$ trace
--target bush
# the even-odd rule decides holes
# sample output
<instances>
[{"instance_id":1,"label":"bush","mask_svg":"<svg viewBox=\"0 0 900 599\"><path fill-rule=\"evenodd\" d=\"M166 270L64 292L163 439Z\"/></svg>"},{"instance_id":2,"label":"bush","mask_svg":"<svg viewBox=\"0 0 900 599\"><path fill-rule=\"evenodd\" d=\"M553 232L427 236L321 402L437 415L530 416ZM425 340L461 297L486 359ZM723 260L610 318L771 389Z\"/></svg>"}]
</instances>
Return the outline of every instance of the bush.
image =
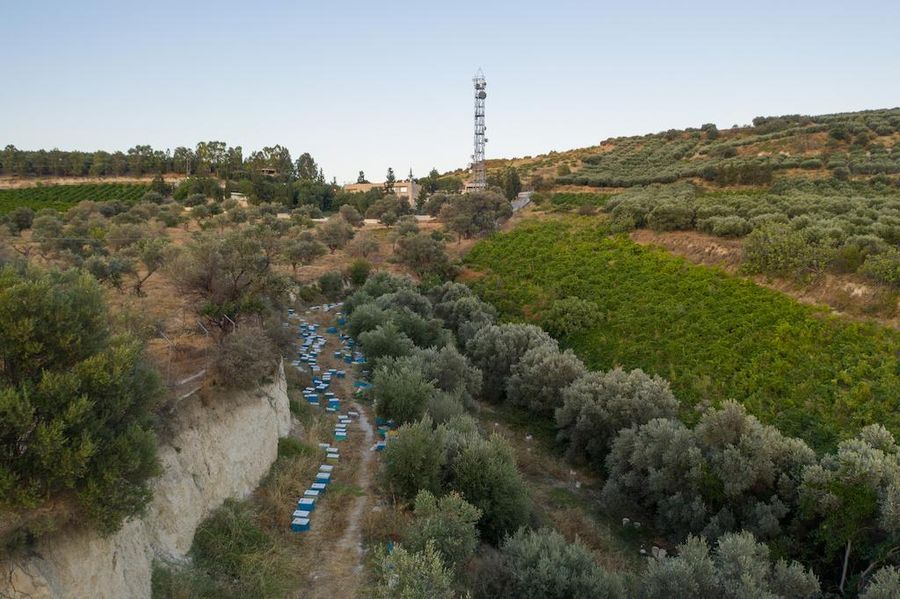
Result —
<instances>
[{"instance_id":1,"label":"bush","mask_svg":"<svg viewBox=\"0 0 900 599\"><path fill-rule=\"evenodd\" d=\"M814 246L808 242L803 233L795 230L786 224L773 223L755 230L747 237L743 249L743 269L751 273L761 273L769 275L801 277L815 267L817 254Z\"/></svg>"},{"instance_id":2,"label":"bush","mask_svg":"<svg viewBox=\"0 0 900 599\"><path fill-rule=\"evenodd\" d=\"M900 249L893 247L885 249L882 253L869 255L865 260L859 271L863 275L876 282L896 288L900 288Z\"/></svg>"},{"instance_id":3,"label":"bush","mask_svg":"<svg viewBox=\"0 0 900 599\"><path fill-rule=\"evenodd\" d=\"M446 423L454 418L465 415L465 408L461 400L457 397L449 393L442 391L438 391L431 394L428 398L426 408L426 412L436 424L442 424Z\"/></svg>"},{"instance_id":4,"label":"bush","mask_svg":"<svg viewBox=\"0 0 900 599\"><path fill-rule=\"evenodd\" d=\"M353 206L349 205L344 205L340 207L339 212L340 216L351 226L358 227L363 225L363 218Z\"/></svg>"},{"instance_id":5,"label":"bush","mask_svg":"<svg viewBox=\"0 0 900 599\"><path fill-rule=\"evenodd\" d=\"M422 490L428 491L434 494L441 494L441 469L446 460L445 447L446 431L441 427L433 430L431 421L426 418L419 422L401 426L396 435L388 445L384 453L384 470L386 483L392 492L404 499L411 500Z\"/></svg>"},{"instance_id":6,"label":"bush","mask_svg":"<svg viewBox=\"0 0 900 599\"><path fill-rule=\"evenodd\" d=\"M358 286L363 285L371 272L372 266L367 260L354 260L351 264L348 270L348 278L353 286Z\"/></svg>"},{"instance_id":7,"label":"bush","mask_svg":"<svg viewBox=\"0 0 900 599\"><path fill-rule=\"evenodd\" d=\"M425 379L421 371L408 365L384 364L376 368L373 378L373 388L372 395L375 401L375 409L378 416L387 420L395 420L399 425L419 420L423 415L429 398L435 393L435 389L429 381Z\"/></svg>"},{"instance_id":8,"label":"bush","mask_svg":"<svg viewBox=\"0 0 900 599\"><path fill-rule=\"evenodd\" d=\"M533 325L506 324L486 326L479 329L466 345L466 353L475 366L481 369L483 376L483 398L489 401L497 402L504 398L507 380L513 367L529 349L544 345L556 348L558 344L547 333Z\"/></svg>"},{"instance_id":9,"label":"bush","mask_svg":"<svg viewBox=\"0 0 900 599\"><path fill-rule=\"evenodd\" d=\"M819 583L815 576L796 562L779 561L773 565L770 560L768 547L756 541L750 532L723 535L711 555L706 541L692 536L678 548L678 556L650 560L640 585L640 599L667 599L678 596L709 598L742 599L746 597L769 597L805 599L818 596L820 591Z\"/></svg>"},{"instance_id":10,"label":"bush","mask_svg":"<svg viewBox=\"0 0 900 599\"><path fill-rule=\"evenodd\" d=\"M421 370L425 378L434 382L437 388L448 393L462 401L466 404L470 404L480 393L482 381L482 372L474 366L451 344L439 349L433 348L421 350L417 353L417 357L421 364Z\"/></svg>"},{"instance_id":11,"label":"bush","mask_svg":"<svg viewBox=\"0 0 900 599\"><path fill-rule=\"evenodd\" d=\"M344 287L344 281L343 276L340 271L333 270L325 273L318 278L318 285L321 292L329 301L337 301L343 295Z\"/></svg>"},{"instance_id":12,"label":"bush","mask_svg":"<svg viewBox=\"0 0 900 599\"><path fill-rule=\"evenodd\" d=\"M481 515L479 510L467 502L457 493L450 493L438 499L428 491L420 491L415 499L415 519L407 531L403 544L414 553L424 551L428 543L433 543L436 551L440 554L443 564L451 571L458 571L472 556L478 544L478 535L476 524Z\"/></svg>"},{"instance_id":13,"label":"bush","mask_svg":"<svg viewBox=\"0 0 900 599\"><path fill-rule=\"evenodd\" d=\"M440 555L432 543L427 543L422 552L411 552L400 546L388 554L382 550L376 557L376 583L374 591L374 599L454 599L451 574L442 565Z\"/></svg>"},{"instance_id":14,"label":"bush","mask_svg":"<svg viewBox=\"0 0 900 599\"><path fill-rule=\"evenodd\" d=\"M260 327L247 324L243 324L223 339L216 350L213 362L219 381L227 387L243 390L248 390L256 387L265 379L271 376L277 359L277 355L272 343Z\"/></svg>"},{"instance_id":15,"label":"bush","mask_svg":"<svg viewBox=\"0 0 900 599\"><path fill-rule=\"evenodd\" d=\"M451 467L451 488L461 493L464 498L483 513L478 527L484 539L491 543L497 544L506 536L526 524L530 510L527 490L519 475L511 448L501 437L493 436L490 440L472 439L464 445Z\"/></svg>"},{"instance_id":16,"label":"bush","mask_svg":"<svg viewBox=\"0 0 900 599\"><path fill-rule=\"evenodd\" d=\"M596 303L575 297L568 297L563 299L555 300L547 311L542 314L540 321L541 327L556 338L563 338L587 329L596 324L603 316Z\"/></svg>"},{"instance_id":17,"label":"bush","mask_svg":"<svg viewBox=\"0 0 900 599\"><path fill-rule=\"evenodd\" d=\"M477 597L485 599L503 599L507 597L526 597L533 599L623 599L627 597L625 584L618 575L608 573L596 564L593 556L587 548L578 542L571 544L558 532L548 529L536 531L521 529L505 541L495 562L489 562L479 578L485 579ZM684 596L677 592L669 597Z\"/></svg>"},{"instance_id":18,"label":"bush","mask_svg":"<svg viewBox=\"0 0 900 599\"><path fill-rule=\"evenodd\" d=\"M583 364L571 350L561 352L553 345L541 345L527 351L512 368L507 383L506 397L509 402L543 417L552 417L555 410L562 405L564 391L572 382L585 374L586 370Z\"/></svg>"},{"instance_id":19,"label":"bush","mask_svg":"<svg viewBox=\"0 0 900 599\"><path fill-rule=\"evenodd\" d=\"M692 228L694 216L693 209L689 206L682 204L660 204L651 211L647 217L647 225L651 228L656 231L686 230Z\"/></svg>"},{"instance_id":20,"label":"bush","mask_svg":"<svg viewBox=\"0 0 900 599\"><path fill-rule=\"evenodd\" d=\"M438 241L426 234L419 234L414 236L400 238L397 245L396 256L399 262L407 267L419 277L435 276L441 278L446 278L452 275L452 268L442 242Z\"/></svg>"},{"instance_id":21,"label":"bush","mask_svg":"<svg viewBox=\"0 0 900 599\"><path fill-rule=\"evenodd\" d=\"M644 424L656 418L675 418L679 405L665 380L657 376L649 376L639 369L628 372L618 368L605 373L593 372L581 376L562 392L564 406L556 410L556 424L559 429L558 439L566 445L566 458L575 463L590 462L596 469L602 469L610 447L619 430Z\"/></svg>"},{"instance_id":22,"label":"bush","mask_svg":"<svg viewBox=\"0 0 900 599\"><path fill-rule=\"evenodd\" d=\"M699 230L716 235L726 237L739 237L748 234L752 228L750 224L745 218L738 216L711 216L711 217L699 220L697 224Z\"/></svg>"},{"instance_id":23,"label":"bush","mask_svg":"<svg viewBox=\"0 0 900 599\"><path fill-rule=\"evenodd\" d=\"M126 517L140 512L152 496L148 480L158 472L152 411L162 389L157 376L144 361L140 345L129 337L111 337L102 291L94 278L74 271L18 273L9 269L0 270L0 502L12 509L44 508L53 504L53 525L65 523L62 514L74 512L78 519L106 532L115 532ZM41 531L27 532L28 524L17 522L15 515L9 515L4 531L26 537Z\"/></svg>"},{"instance_id":24,"label":"bush","mask_svg":"<svg viewBox=\"0 0 900 599\"><path fill-rule=\"evenodd\" d=\"M379 326L387 322L390 318L390 313L380 308L374 303L364 303L354 309L348 319L347 329L350 336L355 339L359 339L363 333L374 330Z\"/></svg>"}]
</instances>

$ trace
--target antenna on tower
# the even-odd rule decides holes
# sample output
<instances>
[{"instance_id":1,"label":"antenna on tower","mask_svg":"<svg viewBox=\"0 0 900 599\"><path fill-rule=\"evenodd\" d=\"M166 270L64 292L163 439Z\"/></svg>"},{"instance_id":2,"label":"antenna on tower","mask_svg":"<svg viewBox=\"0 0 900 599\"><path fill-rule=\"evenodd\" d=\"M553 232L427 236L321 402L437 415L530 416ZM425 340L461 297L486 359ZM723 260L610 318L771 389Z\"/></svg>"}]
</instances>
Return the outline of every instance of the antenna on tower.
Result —
<instances>
[{"instance_id":1,"label":"antenna on tower","mask_svg":"<svg viewBox=\"0 0 900 599\"><path fill-rule=\"evenodd\" d=\"M485 118L486 80L480 67L473 79L475 106L474 122L475 126L474 137L474 153L472 157L472 180L469 187L478 190L484 190L486 186L485 145L488 140L485 136Z\"/></svg>"}]
</instances>

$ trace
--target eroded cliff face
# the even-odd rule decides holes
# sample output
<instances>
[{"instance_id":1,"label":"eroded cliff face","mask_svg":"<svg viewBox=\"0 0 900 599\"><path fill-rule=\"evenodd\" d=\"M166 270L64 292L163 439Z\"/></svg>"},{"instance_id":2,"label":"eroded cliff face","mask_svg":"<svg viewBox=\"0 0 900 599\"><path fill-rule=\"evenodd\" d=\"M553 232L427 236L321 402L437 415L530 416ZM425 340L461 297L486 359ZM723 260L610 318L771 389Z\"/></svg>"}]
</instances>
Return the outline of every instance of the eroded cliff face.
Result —
<instances>
[{"instance_id":1,"label":"eroded cliff face","mask_svg":"<svg viewBox=\"0 0 900 599\"><path fill-rule=\"evenodd\" d=\"M171 440L160 446L159 457L163 473L154 483L154 497L144 517L126 522L118 533L104 538L91 531L61 532L42 541L30 556L0 564L0 596L22 598L150 598L153 559L182 560L189 549L196 529L200 522L227 499L246 497L259 483L277 457L278 438L290 432L291 419L283 369L279 368L274 383L251 393L242 393L232 397L214 398L205 405L195 398L185 401L173 419Z\"/></svg>"}]
</instances>

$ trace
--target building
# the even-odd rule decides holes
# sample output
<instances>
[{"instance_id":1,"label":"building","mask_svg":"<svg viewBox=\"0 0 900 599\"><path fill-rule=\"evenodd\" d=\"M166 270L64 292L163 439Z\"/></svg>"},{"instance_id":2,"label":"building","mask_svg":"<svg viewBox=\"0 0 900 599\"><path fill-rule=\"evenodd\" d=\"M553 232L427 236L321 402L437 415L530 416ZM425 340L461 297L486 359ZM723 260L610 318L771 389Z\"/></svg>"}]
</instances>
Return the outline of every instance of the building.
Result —
<instances>
[{"instance_id":1,"label":"building","mask_svg":"<svg viewBox=\"0 0 900 599\"><path fill-rule=\"evenodd\" d=\"M396 181L394 184L394 193L398 196L405 199L409 202L410 206L414 206L421 187L413 180ZM384 183L355 183L342 186L344 190L350 192L367 192L373 189L384 189Z\"/></svg>"}]
</instances>

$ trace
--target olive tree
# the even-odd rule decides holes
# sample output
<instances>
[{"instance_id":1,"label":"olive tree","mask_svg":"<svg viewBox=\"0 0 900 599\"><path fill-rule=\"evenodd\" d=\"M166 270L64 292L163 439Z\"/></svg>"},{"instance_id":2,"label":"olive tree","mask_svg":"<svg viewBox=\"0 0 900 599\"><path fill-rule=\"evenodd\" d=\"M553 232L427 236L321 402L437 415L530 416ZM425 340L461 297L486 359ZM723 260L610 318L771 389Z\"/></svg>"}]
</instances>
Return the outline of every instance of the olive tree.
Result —
<instances>
[{"instance_id":1,"label":"olive tree","mask_svg":"<svg viewBox=\"0 0 900 599\"><path fill-rule=\"evenodd\" d=\"M528 597L532 599L624 599L628 596L624 582L619 575L607 572L597 564L590 550L579 542L570 543L559 533L551 529L531 530L522 528L505 540L496 558L487 562L481 572L478 597L485 599L502 599L508 597Z\"/></svg>"},{"instance_id":2,"label":"olive tree","mask_svg":"<svg viewBox=\"0 0 900 599\"><path fill-rule=\"evenodd\" d=\"M372 392L375 403L376 414L380 417L402 424L418 420L423 416L429 397L435 393L435 387L426 379L421 371L412 367L408 364L397 364L385 363L376 368L373 378Z\"/></svg>"},{"instance_id":3,"label":"olive tree","mask_svg":"<svg viewBox=\"0 0 900 599\"><path fill-rule=\"evenodd\" d=\"M657 376L649 376L639 369L628 372L618 368L608 372L590 372L580 377L562 392L564 405L555 411L556 423L559 430L558 439L566 445L566 458L575 463L589 463L601 470L611 444L619 430L646 423L655 418L675 418L679 406L669 387L668 382Z\"/></svg>"},{"instance_id":4,"label":"olive tree","mask_svg":"<svg viewBox=\"0 0 900 599\"><path fill-rule=\"evenodd\" d=\"M471 558L478 544L478 533L476 525L482 513L457 493L452 492L439 498L424 489L417 494L414 505L414 521L407 530L403 543L408 549L416 552L423 551L429 542L433 542L445 566L452 571L457 571Z\"/></svg>"},{"instance_id":5,"label":"olive tree","mask_svg":"<svg viewBox=\"0 0 900 599\"><path fill-rule=\"evenodd\" d=\"M560 352L554 345L540 345L528 350L512 368L506 386L506 397L509 402L544 417L552 417L555 410L563 404L563 392L571 383L586 373L586 368L579 358L570 350Z\"/></svg>"},{"instance_id":6,"label":"olive tree","mask_svg":"<svg viewBox=\"0 0 900 599\"><path fill-rule=\"evenodd\" d=\"M421 489L436 494L441 494L441 471L446 461L445 442L447 434L443 427L433 428L431 420L426 418L418 422L403 425L397 430L397 434L387 446L384 453L384 474L387 485L391 492L404 499L414 499Z\"/></svg>"},{"instance_id":7,"label":"olive tree","mask_svg":"<svg viewBox=\"0 0 900 599\"><path fill-rule=\"evenodd\" d=\"M506 381L510 374L514 365L532 348L541 346L558 347L556 341L538 327L532 325L512 324L486 326L479 329L466 345L466 353L474 365L483 371L483 396L486 400L496 402L503 399L506 391Z\"/></svg>"},{"instance_id":8,"label":"olive tree","mask_svg":"<svg viewBox=\"0 0 900 599\"><path fill-rule=\"evenodd\" d=\"M360 334L359 341L368 359L376 365L382 358L404 356L412 354L415 349L415 344L393 322L389 321L373 330Z\"/></svg>"},{"instance_id":9,"label":"olive tree","mask_svg":"<svg viewBox=\"0 0 900 599\"><path fill-rule=\"evenodd\" d=\"M860 596L863 599L896 599L900 594L900 569L891 566L887 566L880 569L873 575L871 580Z\"/></svg>"},{"instance_id":10,"label":"olive tree","mask_svg":"<svg viewBox=\"0 0 900 599\"><path fill-rule=\"evenodd\" d=\"M642 599L666 599L683 596L701 599L743 599L749 597L762 597L774 599L806 599L819 596L820 586L814 574L796 562L777 561L772 563L767 545L756 541L751 533L745 531L738 533L728 533L719 538L715 548L712 552L705 540L692 535L678 548L677 556L651 559L640 581L638 596Z\"/></svg>"},{"instance_id":11,"label":"olive tree","mask_svg":"<svg viewBox=\"0 0 900 599\"><path fill-rule=\"evenodd\" d=\"M328 247L331 253L344 246L354 235L353 228L340 216L333 216L319 226L318 231L319 240Z\"/></svg>"}]
</instances>

